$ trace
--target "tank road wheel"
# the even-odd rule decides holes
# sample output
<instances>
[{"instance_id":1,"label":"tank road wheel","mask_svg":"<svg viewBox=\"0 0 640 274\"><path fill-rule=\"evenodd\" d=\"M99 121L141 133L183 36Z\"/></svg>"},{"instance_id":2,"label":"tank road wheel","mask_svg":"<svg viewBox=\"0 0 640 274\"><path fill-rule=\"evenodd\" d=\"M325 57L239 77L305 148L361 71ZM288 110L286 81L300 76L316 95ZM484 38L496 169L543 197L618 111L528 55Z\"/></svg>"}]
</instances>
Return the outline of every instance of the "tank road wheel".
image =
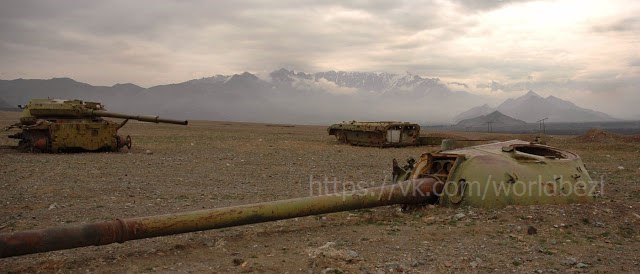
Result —
<instances>
[{"instance_id":1,"label":"tank road wheel","mask_svg":"<svg viewBox=\"0 0 640 274\"><path fill-rule=\"evenodd\" d=\"M132 140L130 136L131 135L127 135L125 139L125 146L126 146L128 150L130 150L132 145Z\"/></svg>"},{"instance_id":2,"label":"tank road wheel","mask_svg":"<svg viewBox=\"0 0 640 274\"><path fill-rule=\"evenodd\" d=\"M32 153L33 152L53 152L55 153L59 151L53 151L51 148L51 141L49 137L45 136L32 140L30 140L30 145Z\"/></svg>"},{"instance_id":3,"label":"tank road wheel","mask_svg":"<svg viewBox=\"0 0 640 274\"><path fill-rule=\"evenodd\" d=\"M341 131L339 131L336 135L336 139L341 143L347 143L347 138L345 132Z\"/></svg>"},{"instance_id":4,"label":"tank road wheel","mask_svg":"<svg viewBox=\"0 0 640 274\"><path fill-rule=\"evenodd\" d=\"M114 150L115 151L117 151L123 147L127 147L129 150L131 147L131 137L128 135L124 138L118 135L116 135L116 146Z\"/></svg>"}]
</instances>

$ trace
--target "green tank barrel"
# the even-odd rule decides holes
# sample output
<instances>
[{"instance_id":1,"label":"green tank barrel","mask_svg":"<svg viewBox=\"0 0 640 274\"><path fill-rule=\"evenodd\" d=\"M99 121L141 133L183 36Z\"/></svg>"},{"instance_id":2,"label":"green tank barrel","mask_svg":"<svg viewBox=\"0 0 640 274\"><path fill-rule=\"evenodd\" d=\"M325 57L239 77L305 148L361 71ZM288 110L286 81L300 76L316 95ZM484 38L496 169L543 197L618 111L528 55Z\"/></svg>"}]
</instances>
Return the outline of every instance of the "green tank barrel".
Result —
<instances>
[{"instance_id":1,"label":"green tank barrel","mask_svg":"<svg viewBox=\"0 0 640 274\"><path fill-rule=\"evenodd\" d=\"M259 223L306 216L398 204L422 204L436 201L445 184L437 179L430 177L416 180L410 180L390 185L348 192L237 206L172 214L133 218L88 224L66 226L37 230L0 234L0 257L7 257L95 245L95 246L126 242L126 241L213 229Z\"/></svg>"},{"instance_id":2,"label":"green tank barrel","mask_svg":"<svg viewBox=\"0 0 640 274\"><path fill-rule=\"evenodd\" d=\"M189 121L185 120L164 119L157 116L135 115L130 115L112 112L96 110L89 110L91 116L107 117L116 118L129 119L141 121L145 122L162 123L166 123L183 125L187 125Z\"/></svg>"}]
</instances>

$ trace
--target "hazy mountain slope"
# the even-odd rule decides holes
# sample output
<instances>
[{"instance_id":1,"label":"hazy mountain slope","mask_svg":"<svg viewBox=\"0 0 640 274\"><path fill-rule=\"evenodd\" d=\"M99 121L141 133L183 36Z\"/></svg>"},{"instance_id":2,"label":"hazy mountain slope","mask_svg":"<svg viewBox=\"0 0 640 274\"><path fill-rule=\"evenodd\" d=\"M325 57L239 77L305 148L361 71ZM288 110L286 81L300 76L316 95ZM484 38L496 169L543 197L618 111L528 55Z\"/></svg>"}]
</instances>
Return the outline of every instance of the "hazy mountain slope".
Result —
<instances>
[{"instance_id":1,"label":"hazy mountain slope","mask_svg":"<svg viewBox=\"0 0 640 274\"><path fill-rule=\"evenodd\" d=\"M571 102L560 99L554 96L544 98L532 91L530 91L523 96L513 99L509 99L499 105L496 109L504 114L529 122L534 122L541 119L548 118L548 122L581 122L604 121L612 121L616 119L604 113L591 110L579 107Z\"/></svg>"},{"instance_id":2,"label":"hazy mountain slope","mask_svg":"<svg viewBox=\"0 0 640 274\"><path fill-rule=\"evenodd\" d=\"M454 126L459 127L478 127L487 126L488 123L491 123L493 127L499 127L518 126L525 125L526 122L505 115L498 111L494 111L489 114L484 115L477 117L463 120L459 122Z\"/></svg>"},{"instance_id":3,"label":"hazy mountain slope","mask_svg":"<svg viewBox=\"0 0 640 274\"><path fill-rule=\"evenodd\" d=\"M1 98L0 99L0 110L12 110L17 109L17 106L13 106L8 103Z\"/></svg>"},{"instance_id":4,"label":"hazy mountain slope","mask_svg":"<svg viewBox=\"0 0 640 274\"><path fill-rule=\"evenodd\" d=\"M456 123L463 120L481 116L486 115L494 111L495 111L495 109L490 107L488 104L483 104L485 105L478 106L470 109L455 116L454 118L454 122Z\"/></svg>"},{"instance_id":5,"label":"hazy mountain slope","mask_svg":"<svg viewBox=\"0 0 640 274\"><path fill-rule=\"evenodd\" d=\"M497 110L506 115L529 122L535 122L544 118L548 118L548 122L588 122L615 121L616 119L604 113L576 106L574 103L552 96L544 98L532 91L516 98L509 98L495 108L492 108L487 105L472 108L457 115L453 120L458 121L487 114L495 110Z\"/></svg>"}]
</instances>

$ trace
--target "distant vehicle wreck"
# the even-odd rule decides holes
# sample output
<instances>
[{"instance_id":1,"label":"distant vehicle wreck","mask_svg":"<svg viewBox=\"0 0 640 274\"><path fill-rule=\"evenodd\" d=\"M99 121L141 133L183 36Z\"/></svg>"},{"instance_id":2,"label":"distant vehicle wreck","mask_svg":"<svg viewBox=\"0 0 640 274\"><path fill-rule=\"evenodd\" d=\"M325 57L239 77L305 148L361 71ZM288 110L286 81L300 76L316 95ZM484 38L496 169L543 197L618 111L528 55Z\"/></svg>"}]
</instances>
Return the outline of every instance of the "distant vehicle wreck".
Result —
<instances>
[{"instance_id":1,"label":"distant vehicle wreck","mask_svg":"<svg viewBox=\"0 0 640 274\"><path fill-rule=\"evenodd\" d=\"M365 146L388 147L392 147L413 146L421 144L420 137L420 126L417 124L406 122L385 121L375 122L365 122L351 121L331 125L327 130L329 134L336 136L337 140L341 142L353 145Z\"/></svg>"}]
</instances>

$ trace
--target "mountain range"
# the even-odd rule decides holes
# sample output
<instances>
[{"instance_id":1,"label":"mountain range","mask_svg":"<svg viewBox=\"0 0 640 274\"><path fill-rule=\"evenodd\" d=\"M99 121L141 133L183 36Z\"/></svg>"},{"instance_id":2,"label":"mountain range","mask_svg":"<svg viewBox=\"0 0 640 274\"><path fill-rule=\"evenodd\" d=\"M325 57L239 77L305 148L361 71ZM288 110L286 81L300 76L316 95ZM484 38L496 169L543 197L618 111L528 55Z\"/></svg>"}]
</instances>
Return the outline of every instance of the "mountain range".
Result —
<instances>
[{"instance_id":1,"label":"mountain range","mask_svg":"<svg viewBox=\"0 0 640 274\"><path fill-rule=\"evenodd\" d=\"M547 122L592 122L615 121L618 120L604 113L580 107L569 101L563 100L552 95L545 98L532 91L530 91L522 96L515 98L509 98L495 108L493 108L486 104L472 108L466 111L461 113L454 118L455 122L484 115L497 111L506 115L531 123L536 122L544 118L548 118Z\"/></svg>"},{"instance_id":2,"label":"mountain range","mask_svg":"<svg viewBox=\"0 0 640 274\"><path fill-rule=\"evenodd\" d=\"M155 114L177 118L263 122L322 124L345 120L403 120L421 123L445 123L451 119L451 113L459 112L469 108L482 97L462 91L451 91L439 78L425 78L417 75L364 72L329 71L310 74L291 70L280 69L270 73L266 80L247 72L231 75L219 75L178 83L145 88L129 83L110 86L96 86L79 82L69 78L0 80L0 97L11 105L25 104L31 98L72 98L103 102L109 110L130 113Z\"/></svg>"},{"instance_id":3,"label":"mountain range","mask_svg":"<svg viewBox=\"0 0 640 274\"><path fill-rule=\"evenodd\" d=\"M27 103L30 98L63 98L102 102L111 111L138 114L156 114L170 118L278 123L323 124L346 120L398 120L415 122L423 124L450 123L454 114L468 110L467 114L457 116L458 120L487 114L494 110L487 105L469 110L478 102L490 102L491 98L462 91L451 90L442 80L410 74L396 74L381 72L356 72L334 71L307 73L279 68L263 78L248 72L231 75L219 75L177 83L145 88L129 83L106 86L95 86L68 78L0 80L0 98L11 106ZM510 116L527 121L541 119L534 110L525 113L515 105L528 104L516 99L506 101L496 109ZM545 100L556 106L550 114L560 113L565 116L584 120L583 114L575 115L575 109L582 110L582 113L598 114L598 112L581 109L569 102L549 97ZM569 114L558 112L562 107L572 110ZM527 117L521 119L520 112Z\"/></svg>"}]
</instances>

